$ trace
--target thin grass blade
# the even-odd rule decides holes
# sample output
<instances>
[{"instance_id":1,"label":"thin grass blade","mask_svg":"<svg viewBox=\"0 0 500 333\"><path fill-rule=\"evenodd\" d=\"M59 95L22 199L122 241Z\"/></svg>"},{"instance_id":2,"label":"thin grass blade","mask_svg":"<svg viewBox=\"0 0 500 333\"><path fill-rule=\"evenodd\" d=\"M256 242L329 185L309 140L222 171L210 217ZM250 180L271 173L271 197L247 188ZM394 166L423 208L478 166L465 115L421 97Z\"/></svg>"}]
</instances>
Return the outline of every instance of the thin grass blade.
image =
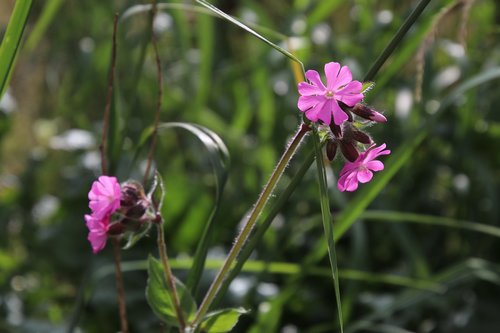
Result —
<instances>
[{"instance_id":1,"label":"thin grass blade","mask_svg":"<svg viewBox=\"0 0 500 333\"><path fill-rule=\"evenodd\" d=\"M327 244L330 263L331 267L336 299L338 315L339 319L340 331L343 332L343 321L339 282L337 259L334 236L332 216L330 212L330 202L328 194L328 186L327 182L323 155L318 134L315 130L313 137L313 140L316 157L316 163L318 174L318 179L320 194L320 201L324 231Z\"/></svg>"},{"instance_id":2,"label":"thin grass blade","mask_svg":"<svg viewBox=\"0 0 500 333\"><path fill-rule=\"evenodd\" d=\"M238 26L270 46L287 57L301 65L303 72L304 70L304 66L302 62L298 58L288 51L265 38L247 25L227 14L216 7L207 2L203 0L196 0L196 2L207 8L215 13L219 15L226 20Z\"/></svg>"},{"instance_id":3,"label":"thin grass blade","mask_svg":"<svg viewBox=\"0 0 500 333\"><path fill-rule=\"evenodd\" d=\"M16 2L5 33L0 46L0 100L7 89L20 47L24 29L25 29L32 4L32 0L18 0Z\"/></svg>"},{"instance_id":4,"label":"thin grass blade","mask_svg":"<svg viewBox=\"0 0 500 333\"><path fill-rule=\"evenodd\" d=\"M215 183L215 195L214 206L210 214L204 229L194 256L193 265L188 275L186 286L194 296L197 290L199 281L203 271L212 233L216 215L218 211L222 197L223 189L227 179L229 164L229 153L224 143L220 137L212 131L202 126L190 123L185 123L173 122L171 123L164 123L159 126L158 136L165 130L180 128L187 131L196 136L203 144L207 152L210 163L212 167Z\"/></svg>"}]
</instances>

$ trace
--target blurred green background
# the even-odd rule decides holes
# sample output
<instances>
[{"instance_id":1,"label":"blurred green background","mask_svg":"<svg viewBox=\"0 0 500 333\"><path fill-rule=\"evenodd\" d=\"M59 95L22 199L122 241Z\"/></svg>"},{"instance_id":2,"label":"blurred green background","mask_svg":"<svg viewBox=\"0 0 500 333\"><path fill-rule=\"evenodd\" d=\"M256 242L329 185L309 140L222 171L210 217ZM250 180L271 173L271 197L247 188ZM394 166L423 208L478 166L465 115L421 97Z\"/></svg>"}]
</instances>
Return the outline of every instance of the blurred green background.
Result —
<instances>
[{"instance_id":1,"label":"blurred green background","mask_svg":"<svg viewBox=\"0 0 500 333\"><path fill-rule=\"evenodd\" d=\"M376 77L376 87L368 94L365 102L386 114L388 123L369 128L374 140L395 150L425 132L426 138L414 148L405 164L337 244L345 328L351 332L498 332L500 325L500 242L498 228L481 232L439 225L464 226L467 221L499 228L500 148L499 78L488 79L488 75L500 70L500 4L494 0L432 2ZM107 86L114 12L123 13L140 1L49 0L34 2L10 86L0 105L0 332L114 332L119 330L110 246L97 256L91 253L83 217L88 211L87 193L92 182L100 174L99 146ZM216 132L228 146L231 162L209 255L211 259L221 259L231 245L241 219L246 216L301 118L296 105L298 95L289 59L232 24L194 10L160 10L154 25L158 37L165 85L161 121L195 122ZM242 318L234 332L335 332L337 327L334 295L326 256L321 256L299 278L295 272L272 273L283 262L300 265L319 243L324 242L315 167L310 169L251 257L268 263L267 269L242 273L233 283L222 305L240 305L253 310ZM334 60L349 65L355 78L360 81L415 5L417 1L243 0L212 2L227 13L272 31L258 30L275 43L291 48L307 69L322 71L323 64ZM156 67L149 39L149 13L142 11L119 21L115 114L121 151L115 151L114 172L120 180L140 179L146 150L137 150L143 131L153 123L157 94ZM192 256L214 203L215 184L204 146L187 132L174 130L161 133L155 161L168 189L164 209L169 256L180 259ZM131 332L161 332L160 324L145 302L146 273L141 262L150 253L156 254L154 233L123 254L126 296ZM334 184L343 161L336 159L328 170L334 219L357 194L340 194ZM307 139L287 170L282 185L290 179L313 146ZM15 0L0 1L0 37L5 31ZM207 289L216 271L210 270L203 276L202 289ZM176 268L175 273L183 280L187 271ZM170 1L194 6L191 1ZM281 41L276 32L291 38Z\"/></svg>"}]
</instances>

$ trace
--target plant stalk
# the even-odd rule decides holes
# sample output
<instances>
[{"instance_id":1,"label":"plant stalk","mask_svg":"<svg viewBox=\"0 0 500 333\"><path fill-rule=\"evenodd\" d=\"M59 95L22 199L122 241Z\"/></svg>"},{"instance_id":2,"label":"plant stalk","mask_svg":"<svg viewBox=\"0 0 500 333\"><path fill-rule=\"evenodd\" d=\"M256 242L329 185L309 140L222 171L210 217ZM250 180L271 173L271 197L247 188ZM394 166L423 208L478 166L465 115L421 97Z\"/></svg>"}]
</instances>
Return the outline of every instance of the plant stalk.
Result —
<instances>
[{"instance_id":1,"label":"plant stalk","mask_svg":"<svg viewBox=\"0 0 500 333\"><path fill-rule=\"evenodd\" d=\"M159 253L161 262L163 267L164 275L165 280L169 289L170 295L175 308L177 318L179 322L180 332L185 332L186 324L183 313L181 309L180 301L178 295L173 274L169 263L168 258L164 235L163 223L163 219L157 223L157 231L158 235L157 240Z\"/></svg>"},{"instance_id":2,"label":"plant stalk","mask_svg":"<svg viewBox=\"0 0 500 333\"><path fill-rule=\"evenodd\" d=\"M277 183L281 177L285 169L298 147L301 141L307 132L311 130L309 126L303 123L289 144L260 195L247 221L236 238L234 244L225 260L223 265L208 290L192 322L192 326L197 326L202 320L218 293L222 284L230 271L233 263L250 235L252 230L256 223L258 218L270 197Z\"/></svg>"},{"instance_id":3,"label":"plant stalk","mask_svg":"<svg viewBox=\"0 0 500 333\"><path fill-rule=\"evenodd\" d=\"M115 280L117 292L117 296L119 311L121 333L129 333L126 311L126 305L122 274L120 265L121 259L121 250L118 238L112 238L113 253L114 257L115 271Z\"/></svg>"}]
</instances>

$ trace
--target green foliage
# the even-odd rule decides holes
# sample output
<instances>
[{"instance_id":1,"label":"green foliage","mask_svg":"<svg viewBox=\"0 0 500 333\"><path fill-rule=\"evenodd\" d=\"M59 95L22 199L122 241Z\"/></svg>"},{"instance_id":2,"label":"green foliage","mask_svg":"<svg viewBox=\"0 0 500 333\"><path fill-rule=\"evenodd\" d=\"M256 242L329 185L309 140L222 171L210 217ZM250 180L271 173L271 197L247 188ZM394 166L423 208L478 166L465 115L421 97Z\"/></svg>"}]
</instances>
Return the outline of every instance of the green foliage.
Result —
<instances>
[{"instance_id":1,"label":"green foliage","mask_svg":"<svg viewBox=\"0 0 500 333\"><path fill-rule=\"evenodd\" d=\"M13 11L8 25L0 45L0 99L2 98L8 86L22 39L23 33L25 28L32 4L32 0L22 0L17 1Z\"/></svg>"},{"instance_id":2,"label":"green foliage","mask_svg":"<svg viewBox=\"0 0 500 333\"><path fill-rule=\"evenodd\" d=\"M200 325L202 331L209 333L221 333L230 332L234 327L237 323L240 316L248 312L248 311L242 308L235 308L231 309L225 309L212 312L206 314L203 321Z\"/></svg>"},{"instance_id":3,"label":"green foliage","mask_svg":"<svg viewBox=\"0 0 500 333\"><path fill-rule=\"evenodd\" d=\"M168 324L178 327L179 325L176 315L175 307L165 279L163 269L161 264L158 260L151 256L148 256L148 281L146 289L146 298L151 308L159 319ZM186 318L190 319L194 314L197 308L196 303L182 282L176 279L176 286L181 302L181 309Z\"/></svg>"},{"instance_id":4,"label":"green foliage","mask_svg":"<svg viewBox=\"0 0 500 333\"><path fill-rule=\"evenodd\" d=\"M500 324L496 311L500 297L498 257L500 143L498 5L494 0L475 1L467 14L461 0L431 1L384 60L384 65L367 76L375 83L364 101L387 116L388 122L368 129L375 142L385 142L393 153L383 160L386 168L353 194L339 193L335 185L342 162L340 158L324 166L323 195L318 194L317 170L312 169L315 153L310 135L295 154L211 309L243 308L253 310L240 318L231 332L332 332L337 329L335 291L323 224L328 218L328 206L332 213L338 273L345 332L496 332ZM99 170L98 154L109 71L113 14L120 12L110 145L115 174L121 181L142 179L157 101L156 67L150 41L150 6L134 1L34 1L29 15L13 15L14 1L0 1L0 32L5 38L18 18L16 37L8 45L8 56L0 56L1 78L15 106L1 100L0 115L0 332L113 332L119 330L111 248L92 256L83 219L88 210L87 193ZM164 78L161 122L180 124L160 129L154 163L166 186L163 207L166 241L175 275L183 279L198 305L240 227L300 120L293 63L321 71L324 62L337 61L350 66L356 79L362 81L418 4L414 1L350 1L299 0L253 1L160 2L156 27ZM131 332L175 331L168 293L154 301L168 309L170 323L164 329L143 294L147 283L147 253L157 253L149 230L122 256L127 306ZM162 275L157 275L157 286L165 293ZM420 102L413 90L421 85ZM15 8L28 4L17 0ZM226 14L212 11L214 5Z\"/></svg>"}]
</instances>

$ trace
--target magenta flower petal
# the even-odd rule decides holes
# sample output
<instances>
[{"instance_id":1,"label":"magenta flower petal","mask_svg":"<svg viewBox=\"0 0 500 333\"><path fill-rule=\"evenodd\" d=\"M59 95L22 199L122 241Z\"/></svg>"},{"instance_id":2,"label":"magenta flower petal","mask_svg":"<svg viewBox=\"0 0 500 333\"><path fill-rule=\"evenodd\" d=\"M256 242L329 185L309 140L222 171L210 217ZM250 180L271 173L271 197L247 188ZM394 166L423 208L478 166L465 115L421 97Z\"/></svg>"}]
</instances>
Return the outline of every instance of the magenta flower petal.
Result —
<instances>
[{"instance_id":1,"label":"magenta flower petal","mask_svg":"<svg viewBox=\"0 0 500 333\"><path fill-rule=\"evenodd\" d=\"M321 103L324 103L324 101L321 97L317 96L300 96L297 105L300 111L306 112L309 109Z\"/></svg>"},{"instance_id":2,"label":"magenta flower petal","mask_svg":"<svg viewBox=\"0 0 500 333\"><path fill-rule=\"evenodd\" d=\"M321 80L320 76L318 72L314 70L308 70L305 74L305 76L313 85L317 87L320 92L323 92L327 90L327 88L326 88Z\"/></svg>"},{"instance_id":3,"label":"magenta flower petal","mask_svg":"<svg viewBox=\"0 0 500 333\"><path fill-rule=\"evenodd\" d=\"M348 84L352 81L352 74L350 70L347 66L343 66L340 70L340 71L338 75L336 83L335 83L333 88L336 89L342 88L344 86ZM357 82L359 81L355 81L353 82Z\"/></svg>"},{"instance_id":4,"label":"magenta flower petal","mask_svg":"<svg viewBox=\"0 0 500 333\"><path fill-rule=\"evenodd\" d=\"M121 189L116 177L100 176L97 181L93 182L91 190L88 194L89 201L89 206L92 211L92 215L98 218L102 218L107 215L110 215L120 208Z\"/></svg>"},{"instance_id":5,"label":"magenta flower petal","mask_svg":"<svg viewBox=\"0 0 500 333\"><path fill-rule=\"evenodd\" d=\"M376 160L376 157L390 154L390 150L384 150L387 145L383 144L377 148L374 144L366 151L360 154L354 162L346 162L340 173L340 176L338 180L337 186L340 191L355 191L358 187L358 183L365 183L370 181L373 176L373 171L378 171L383 170L384 166L381 161Z\"/></svg>"},{"instance_id":6,"label":"magenta flower petal","mask_svg":"<svg viewBox=\"0 0 500 333\"><path fill-rule=\"evenodd\" d=\"M360 93L362 86L361 82L357 81L352 81L341 89L336 93L337 99L342 102L351 107L360 102L363 98L364 97L362 93Z\"/></svg>"},{"instance_id":7,"label":"magenta flower petal","mask_svg":"<svg viewBox=\"0 0 500 333\"><path fill-rule=\"evenodd\" d=\"M341 67L339 63L334 62L330 62L330 63L325 64L324 69L326 77L327 85L327 90L332 91L336 90L337 76L338 78L340 67Z\"/></svg>"},{"instance_id":8,"label":"magenta flower petal","mask_svg":"<svg viewBox=\"0 0 500 333\"><path fill-rule=\"evenodd\" d=\"M334 122L336 125L340 125L345 121L349 118L348 117L346 113L341 109L337 102L337 101L332 99L332 100L328 101L331 106L331 114L333 114ZM324 122L328 124L331 122L329 121L328 122Z\"/></svg>"},{"instance_id":9,"label":"magenta flower petal","mask_svg":"<svg viewBox=\"0 0 500 333\"><path fill-rule=\"evenodd\" d=\"M351 174L346 174L340 177L337 186L340 191L355 191L358 187L358 182L356 178L357 176L357 172L355 172Z\"/></svg>"},{"instance_id":10,"label":"magenta flower petal","mask_svg":"<svg viewBox=\"0 0 500 333\"><path fill-rule=\"evenodd\" d=\"M109 226L110 221L110 217L106 216L103 218L97 218L91 215L85 215L86 224L88 229L89 229L89 233L87 238L91 245L94 255L100 251L105 247L107 239L107 233Z\"/></svg>"},{"instance_id":11,"label":"magenta flower petal","mask_svg":"<svg viewBox=\"0 0 500 333\"><path fill-rule=\"evenodd\" d=\"M380 171L384 169L384 165L381 161L375 160L373 161L371 161L366 164L367 168L373 171Z\"/></svg>"},{"instance_id":12,"label":"magenta flower petal","mask_svg":"<svg viewBox=\"0 0 500 333\"><path fill-rule=\"evenodd\" d=\"M372 179L373 175L373 173L368 169L362 169L357 172L357 180L362 183L366 183L370 181Z\"/></svg>"},{"instance_id":13,"label":"magenta flower petal","mask_svg":"<svg viewBox=\"0 0 500 333\"><path fill-rule=\"evenodd\" d=\"M326 88L321 79L319 73L313 70L306 71L306 77L309 82L302 82L298 84L299 97L298 104L300 111L305 112L306 116L310 121L315 122L320 120L329 126L333 118L335 125L340 125L349 118L347 115L340 107L338 103L340 101L350 106L352 106L361 101L364 97L361 91L362 87L361 83L357 81L352 81L352 74L347 66L341 67L340 63L333 62L325 64L324 69L327 83Z\"/></svg>"},{"instance_id":14,"label":"magenta flower petal","mask_svg":"<svg viewBox=\"0 0 500 333\"><path fill-rule=\"evenodd\" d=\"M327 112L329 112L325 108L325 101L322 101L310 109L306 111L306 117L312 121L316 121L319 119L323 119L326 117L332 117ZM325 114L326 111L326 115Z\"/></svg>"}]
</instances>

